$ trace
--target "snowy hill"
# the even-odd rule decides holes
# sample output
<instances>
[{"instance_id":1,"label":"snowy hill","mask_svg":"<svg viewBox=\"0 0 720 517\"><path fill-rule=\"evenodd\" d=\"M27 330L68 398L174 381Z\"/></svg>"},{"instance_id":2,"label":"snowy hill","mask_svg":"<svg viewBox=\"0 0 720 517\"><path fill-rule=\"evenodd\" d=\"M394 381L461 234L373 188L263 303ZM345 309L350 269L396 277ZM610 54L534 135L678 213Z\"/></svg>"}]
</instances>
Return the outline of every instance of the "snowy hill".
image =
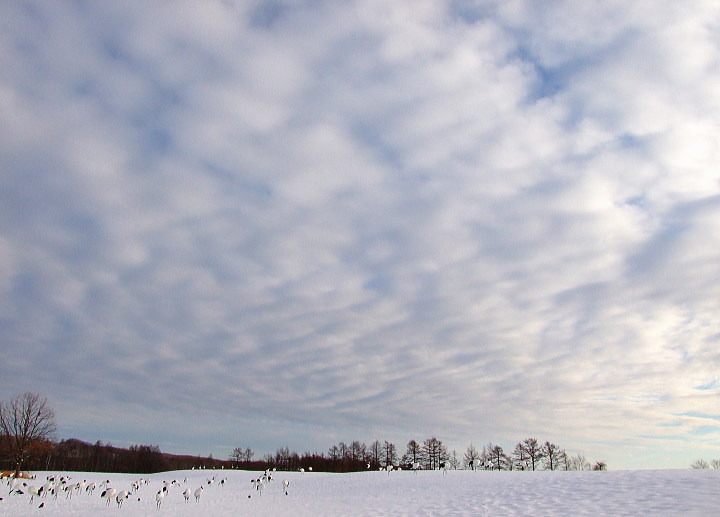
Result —
<instances>
[{"instance_id":1,"label":"snowy hill","mask_svg":"<svg viewBox=\"0 0 720 517\"><path fill-rule=\"evenodd\" d=\"M27 486L21 488L22 494L9 494L9 486L0 486L0 514L7 517L31 515L80 516L111 515L140 516L153 515L194 516L198 515L229 516L241 515L266 516L415 516L419 515L516 516L657 516L716 516L720 507L720 470L682 470L583 472L476 472L469 471L373 472L338 474L303 472L276 472L260 492L252 482L263 473L233 470L177 471L142 476L129 474L65 473L71 477L70 484L83 481L101 483L107 479L116 490L130 490L133 482L143 478L150 481L128 497L120 509L114 499L109 506L100 495L103 489L98 487L92 495L84 491L36 496L32 500ZM170 489L157 510L155 495L168 482L177 481ZM205 487L198 502L192 496L186 504L182 493L188 488L193 492L201 486ZM30 484L40 488L49 474L40 472ZM289 480L288 493L284 492L282 480Z\"/></svg>"}]
</instances>

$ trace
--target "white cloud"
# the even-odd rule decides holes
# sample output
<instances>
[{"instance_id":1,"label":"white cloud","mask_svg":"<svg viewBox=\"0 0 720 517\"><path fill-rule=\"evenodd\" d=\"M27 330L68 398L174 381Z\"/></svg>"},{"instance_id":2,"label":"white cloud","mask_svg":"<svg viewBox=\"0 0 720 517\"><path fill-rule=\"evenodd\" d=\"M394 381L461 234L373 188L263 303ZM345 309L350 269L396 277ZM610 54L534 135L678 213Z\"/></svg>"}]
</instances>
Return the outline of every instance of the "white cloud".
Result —
<instances>
[{"instance_id":1,"label":"white cloud","mask_svg":"<svg viewBox=\"0 0 720 517\"><path fill-rule=\"evenodd\" d=\"M68 429L82 429L82 416L71 407L113 399L113 411L95 410L88 428L138 442L177 422L176 413L188 413L187 434L178 431L170 440L179 450L197 434L204 443L228 442L237 428L269 447L323 448L338 440L385 438L407 440L423 433L462 443L521 439L533 434L575 449L589 441L645 447L642 436L680 432L663 426L688 411L712 412L706 385L717 370L717 268L718 155L717 44L712 23L718 10L708 3L699 15L680 6L652 11L635 4L506 3L472 7L429 2L397 2L249 4L183 4L4 7L1 66L13 72L0 81L2 174L0 240L3 352L23 347L24 357L0 370L0 394L27 388L52 393ZM687 450L701 450L691 424L682 423ZM131 408L138 419L120 424L116 408ZM267 434L247 422L266 422Z\"/></svg>"}]
</instances>

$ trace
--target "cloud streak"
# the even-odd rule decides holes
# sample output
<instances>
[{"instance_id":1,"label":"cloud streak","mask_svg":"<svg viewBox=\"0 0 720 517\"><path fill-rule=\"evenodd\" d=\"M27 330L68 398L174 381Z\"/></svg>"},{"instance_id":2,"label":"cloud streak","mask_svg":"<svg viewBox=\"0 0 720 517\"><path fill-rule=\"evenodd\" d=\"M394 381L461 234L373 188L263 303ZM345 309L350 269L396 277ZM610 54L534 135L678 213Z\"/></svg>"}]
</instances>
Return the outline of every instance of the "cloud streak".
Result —
<instances>
[{"instance_id":1,"label":"cloud streak","mask_svg":"<svg viewBox=\"0 0 720 517\"><path fill-rule=\"evenodd\" d=\"M399 442L434 434L459 448L489 440L508 444L531 435L608 459L612 466L684 466L696 456L713 456L702 431L718 423L691 414L712 414L717 401L718 335L720 194L717 83L719 10L708 2L690 10L669 2L651 12L646 6L553 4L425 1L420 3L226 2L115 5L29 2L2 8L0 104L0 277L2 352L13 359L0 365L0 394L29 389L50 395L64 432L88 439L162 443L164 449L223 455L227 447L322 449L339 440L387 438ZM677 439L668 462L641 460L653 438Z\"/></svg>"}]
</instances>

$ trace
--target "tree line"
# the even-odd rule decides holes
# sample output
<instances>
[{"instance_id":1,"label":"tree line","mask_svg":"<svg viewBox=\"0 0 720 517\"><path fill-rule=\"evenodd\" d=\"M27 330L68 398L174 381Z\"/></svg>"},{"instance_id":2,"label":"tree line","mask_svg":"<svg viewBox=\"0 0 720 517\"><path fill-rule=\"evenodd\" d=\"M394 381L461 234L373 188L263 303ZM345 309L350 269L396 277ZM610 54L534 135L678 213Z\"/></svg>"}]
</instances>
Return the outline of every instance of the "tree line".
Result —
<instances>
[{"instance_id":1,"label":"tree line","mask_svg":"<svg viewBox=\"0 0 720 517\"><path fill-rule=\"evenodd\" d=\"M490 470L607 470L607 464L603 461L597 461L592 464L581 454L571 456L563 449L557 445L548 441L541 443L535 438L527 438L517 443L511 453L507 454L501 445L489 443L479 451L472 443L468 446L463 459L463 466L472 468L479 464L482 468Z\"/></svg>"},{"instance_id":2,"label":"tree line","mask_svg":"<svg viewBox=\"0 0 720 517\"><path fill-rule=\"evenodd\" d=\"M232 462L208 457L163 453L157 445L132 445L128 447L118 447L99 441L93 444L72 438L56 442L49 440L36 440L28 450L24 461L19 465L11 460L10 449L6 435L0 438L0 463L2 470L59 471L138 473L145 474L175 470L187 470L195 468L221 469L233 467Z\"/></svg>"},{"instance_id":3,"label":"tree line","mask_svg":"<svg viewBox=\"0 0 720 517\"><path fill-rule=\"evenodd\" d=\"M548 441L542 443L534 438L528 438L517 444L512 453L506 454L502 446L490 443L479 449L470 443L461 459L456 450L450 451L444 443L435 436L421 441L409 440L402 456L393 442L376 440L368 445L360 441L343 442L333 445L324 453L298 453L286 447L278 448L275 454L266 454L260 461L260 465L281 470L296 470L301 468L331 472L347 472L382 469L391 465L396 468L430 470L446 469L521 470L607 470L605 461L589 462L581 453L573 456L555 444ZM251 461L254 454L250 448L236 447L229 459L242 469Z\"/></svg>"},{"instance_id":4,"label":"tree line","mask_svg":"<svg viewBox=\"0 0 720 517\"><path fill-rule=\"evenodd\" d=\"M720 459L714 459L709 462L704 459L698 459L691 464L689 468L696 469L707 469L711 468L716 469L720 469Z\"/></svg>"},{"instance_id":5,"label":"tree line","mask_svg":"<svg viewBox=\"0 0 720 517\"><path fill-rule=\"evenodd\" d=\"M200 457L162 453L157 445L133 445L128 448L115 447L98 441L94 445L77 439L54 441L53 436L57 429L54 412L46 399L35 393L25 392L6 401L0 400L0 467L4 470L20 471L24 470L73 471L147 473L203 467L210 468L225 468L231 466L231 462Z\"/></svg>"},{"instance_id":6,"label":"tree line","mask_svg":"<svg viewBox=\"0 0 720 517\"><path fill-rule=\"evenodd\" d=\"M298 453L286 447L278 448L275 454L267 454L261 459L255 461L253 449L236 447L226 461L207 457L162 453L157 445L133 445L128 448L114 447L99 441L93 444L74 439L52 441L52 435L56 432L55 415L45 399L34 393L24 393L8 401L0 401L0 464L3 470L30 470L146 473L197 468L240 468L248 470L263 470L267 469L290 470L309 469L328 472L349 472L392 467L429 470L445 469L528 470L604 470L608 467L602 460L591 464L583 455L570 456L560 447L548 441L541 443L536 438L528 438L517 444L511 453L506 453L500 445L489 443L480 449L470 443L461 459L456 450L450 451L442 441L433 436L420 442L413 439L408 442L403 453L390 441L375 440L368 445L360 441L342 442L331 446L326 452Z\"/></svg>"}]
</instances>

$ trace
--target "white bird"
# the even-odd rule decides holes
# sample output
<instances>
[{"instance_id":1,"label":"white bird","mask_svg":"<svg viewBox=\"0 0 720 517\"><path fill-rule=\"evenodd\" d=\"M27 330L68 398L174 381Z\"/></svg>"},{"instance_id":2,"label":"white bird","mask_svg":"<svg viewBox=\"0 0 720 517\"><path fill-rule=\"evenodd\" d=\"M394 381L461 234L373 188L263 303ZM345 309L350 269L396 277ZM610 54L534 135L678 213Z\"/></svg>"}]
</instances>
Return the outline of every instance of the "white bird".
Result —
<instances>
[{"instance_id":1,"label":"white bird","mask_svg":"<svg viewBox=\"0 0 720 517\"><path fill-rule=\"evenodd\" d=\"M157 492L156 497L156 508L158 508L159 509L162 502L165 496L166 492L164 489Z\"/></svg>"},{"instance_id":2,"label":"white bird","mask_svg":"<svg viewBox=\"0 0 720 517\"><path fill-rule=\"evenodd\" d=\"M27 490L31 495L31 499L30 501L32 504L34 497L38 496L39 497L42 492L43 488L42 487L38 487L31 485L32 486L28 486Z\"/></svg>"},{"instance_id":3,"label":"white bird","mask_svg":"<svg viewBox=\"0 0 720 517\"><path fill-rule=\"evenodd\" d=\"M196 502L199 502L200 497L202 494L204 490L204 488L205 487L201 486L199 488L195 490L194 495Z\"/></svg>"},{"instance_id":4,"label":"white bird","mask_svg":"<svg viewBox=\"0 0 720 517\"><path fill-rule=\"evenodd\" d=\"M107 488L106 490L101 493L101 498L105 498L107 499L106 506L109 506L110 502L117 494L117 489L113 488Z\"/></svg>"},{"instance_id":5,"label":"white bird","mask_svg":"<svg viewBox=\"0 0 720 517\"><path fill-rule=\"evenodd\" d=\"M42 496L45 497L47 496L47 493L52 492L52 491L54 487L54 482L52 481L48 481L42 488Z\"/></svg>"},{"instance_id":6,"label":"white bird","mask_svg":"<svg viewBox=\"0 0 720 517\"><path fill-rule=\"evenodd\" d=\"M17 489L21 486L26 484L25 482L18 478L11 478L13 479L11 484L9 493L11 493Z\"/></svg>"},{"instance_id":7,"label":"white bird","mask_svg":"<svg viewBox=\"0 0 720 517\"><path fill-rule=\"evenodd\" d=\"M96 487L96 483L94 482L92 482L88 484L85 489L87 493L88 493L92 494L94 491Z\"/></svg>"},{"instance_id":8,"label":"white bird","mask_svg":"<svg viewBox=\"0 0 720 517\"><path fill-rule=\"evenodd\" d=\"M286 479L282 481L282 484L284 489L285 495L289 495L288 494L289 481Z\"/></svg>"},{"instance_id":9,"label":"white bird","mask_svg":"<svg viewBox=\"0 0 720 517\"><path fill-rule=\"evenodd\" d=\"M123 490L118 493L116 497L116 501L119 508L120 506L121 508L123 501L129 497L129 491L125 490Z\"/></svg>"},{"instance_id":10,"label":"white bird","mask_svg":"<svg viewBox=\"0 0 720 517\"><path fill-rule=\"evenodd\" d=\"M190 488L187 488L183 493L186 503L189 502L189 499L192 493Z\"/></svg>"}]
</instances>

